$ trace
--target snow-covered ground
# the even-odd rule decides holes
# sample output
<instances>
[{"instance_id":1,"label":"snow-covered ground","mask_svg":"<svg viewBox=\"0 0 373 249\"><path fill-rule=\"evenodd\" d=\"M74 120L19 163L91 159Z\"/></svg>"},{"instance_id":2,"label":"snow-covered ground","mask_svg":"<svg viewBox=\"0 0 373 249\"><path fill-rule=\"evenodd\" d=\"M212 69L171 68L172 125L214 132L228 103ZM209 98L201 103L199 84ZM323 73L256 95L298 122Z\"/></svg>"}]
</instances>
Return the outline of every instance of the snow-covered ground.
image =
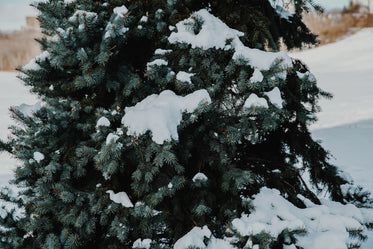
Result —
<instances>
[{"instance_id":1,"label":"snow-covered ground","mask_svg":"<svg viewBox=\"0 0 373 249\"><path fill-rule=\"evenodd\" d=\"M307 64L318 79L318 84L321 88L334 94L334 100L321 100L322 112L318 114L319 122L311 127L314 138L322 140L322 144L334 155L333 162L351 175L355 182L373 193L373 163L370 156L373 150L373 29L364 29L354 35L336 43L299 53L291 54L292 57L300 58ZM22 103L33 104L37 101L15 77L15 73L0 72L0 138L5 139L9 132L7 128L11 122L8 109L10 105L18 105ZM11 170L17 162L4 154L0 154L0 185L6 184L12 172ZM370 239L363 245L362 249L373 249L373 233L370 233Z\"/></svg>"}]
</instances>

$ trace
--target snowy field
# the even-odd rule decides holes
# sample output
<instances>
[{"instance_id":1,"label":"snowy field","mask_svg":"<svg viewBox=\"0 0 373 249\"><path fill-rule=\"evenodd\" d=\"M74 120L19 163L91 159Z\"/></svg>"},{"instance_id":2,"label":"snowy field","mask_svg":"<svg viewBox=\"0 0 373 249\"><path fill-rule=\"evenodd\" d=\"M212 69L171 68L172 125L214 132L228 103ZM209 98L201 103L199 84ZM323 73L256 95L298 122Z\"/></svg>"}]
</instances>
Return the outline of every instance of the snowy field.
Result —
<instances>
[{"instance_id":1,"label":"snowy field","mask_svg":"<svg viewBox=\"0 0 373 249\"><path fill-rule=\"evenodd\" d=\"M373 144L373 28L362 30L354 35L335 43L299 53L293 54L290 56L298 58L305 62L316 76L318 80L318 85L324 90L331 92L335 97L331 100L325 100L319 101L323 111L318 114L319 121L311 127L314 138L322 141L322 145L334 155L332 162L341 168L350 175L355 182L373 193L373 163L372 159ZM363 245L362 249L373 249L373 232L370 232L368 241Z\"/></svg>"},{"instance_id":2,"label":"snowy field","mask_svg":"<svg viewBox=\"0 0 373 249\"><path fill-rule=\"evenodd\" d=\"M370 156L373 150L373 29L365 29L350 37L336 43L299 53L291 54L292 57L299 58L305 62L316 76L320 87L334 94L334 100L321 100L322 112L318 114L319 122L311 127L314 138L321 140L323 145L334 155L333 162L351 175L355 182L373 192L373 164ZM9 133L7 128L11 123L8 109L10 105L33 104L37 101L16 77L16 73L0 72L0 138L5 140ZM17 161L2 153L0 157L0 185L6 184ZM373 233L370 233L370 239L363 245L362 249L373 249Z\"/></svg>"}]
</instances>

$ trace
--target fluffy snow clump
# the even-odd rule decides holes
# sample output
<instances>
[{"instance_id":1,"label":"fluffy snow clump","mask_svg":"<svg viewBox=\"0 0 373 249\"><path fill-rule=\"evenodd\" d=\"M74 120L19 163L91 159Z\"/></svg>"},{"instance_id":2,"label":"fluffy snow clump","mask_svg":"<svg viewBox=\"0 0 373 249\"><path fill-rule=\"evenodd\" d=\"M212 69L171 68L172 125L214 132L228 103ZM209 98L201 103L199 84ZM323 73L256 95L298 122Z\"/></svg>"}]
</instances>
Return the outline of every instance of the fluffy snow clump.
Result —
<instances>
[{"instance_id":1,"label":"fluffy snow clump","mask_svg":"<svg viewBox=\"0 0 373 249\"><path fill-rule=\"evenodd\" d=\"M23 70L29 71L30 70L37 70L41 69L40 64L42 62L47 61L45 60L50 59L50 55L48 51L44 51L44 52L35 58L30 61L27 65L23 66Z\"/></svg>"},{"instance_id":2,"label":"fluffy snow clump","mask_svg":"<svg viewBox=\"0 0 373 249\"><path fill-rule=\"evenodd\" d=\"M253 49L245 46L241 41L239 37L244 36L244 33L234 29L229 28L223 21L209 13L205 8L194 13L191 17L176 24L177 31L172 32L168 39L171 44L180 43L185 43L190 44L193 48L200 47L198 48L208 49L212 48L229 50L234 48L235 52L232 58L237 60L244 59L252 67L261 71L270 69L274 62L278 62L282 68L290 68L293 66L291 58L284 52L268 52L257 49ZM203 24L197 35L191 26L197 22L196 20L200 20ZM278 73L278 77L285 79L287 74L287 70L282 70L282 72Z\"/></svg>"},{"instance_id":3,"label":"fluffy snow clump","mask_svg":"<svg viewBox=\"0 0 373 249\"><path fill-rule=\"evenodd\" d=\"M260 233L264 231L276 237L285 229L294 230L304 230L304 233L296 235L297 241L295 246L307 249L323 248L334 249L347 249L349 243L356 243L357 241L350 237L348 230L364 231L366 230L362 224L368 220L372 213L370 209L370 215L365 214L366 210L361 210L351 204L344 205L339 203L328 200L322 200L322 205L317 205L302 196L297 196L303 201L307 208L302 209L295 206L281 196L279 191L274 189L262 188L259 194L258 193L252 203L256 210L249 215L242 214L241 218L234 219L232 222L233 227L243 236L247 236Z\"/></svg>"},{"instance_id":4,"label":"fluffy snow clump","mask_svg":"<svg viewBox=\"0 0 373 249\"><path fill-rule=\"evenodd\" d=\"M133 205L126 192L118 192L116 195L113 190L109 190L105 192L110 195L110 200L111 200L116 203L120 204L125 207L129 208L133 207Z\"/></svg>"},{"instance_id":5,"label":"fluffy snow clump","mask_svg":"<svg viewBox=\"0 0 373 249\"><path fill-rule=\"evenodd\" d=\"M203 89L194 92L184 97L176 95L173 91L167 90L163 91L159 95L155 94L149 96L134 106L125 108L125 114L122 119L122 124L128 128L127 135L137 136L146 133L149 129L152 133L152 138L154 142L161 144L165 141L169 141L172 139L178 140L177 126L179 125L182 119L182 112L192 113L197 109L200 103L210 103L211 99L207 91Z\"/></svg>"}]
</instances>

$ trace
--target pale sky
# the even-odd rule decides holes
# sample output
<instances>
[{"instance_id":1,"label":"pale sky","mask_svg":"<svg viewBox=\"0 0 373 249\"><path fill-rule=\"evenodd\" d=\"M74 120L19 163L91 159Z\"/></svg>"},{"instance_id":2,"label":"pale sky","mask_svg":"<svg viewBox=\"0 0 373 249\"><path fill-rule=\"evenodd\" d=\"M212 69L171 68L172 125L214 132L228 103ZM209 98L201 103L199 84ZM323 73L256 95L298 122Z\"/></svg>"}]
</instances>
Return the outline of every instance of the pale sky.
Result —
<instances>
[{"instance_id":1,"label":"pale sky","mask_svg":"<svg viewBox=\"0 0 373 249\"><path fill-rule=\"evenodd\" d=\"M36 16L37 11L33 8L28 5L34 1L30 0L0 0L0 30L11 30L20 29L21 27L26 25L25 18L27 16Z\"/></svg>"},{"instance_id":2,"label":"pale sky","mask_svg":"<svg viewBox=\"0 0 373 249\"><path fill-rule=\"evenodd\" d=\"M19 29L23 26L25 26L25 16L36 16L37 11L28 5L35 1L31 0L0 0L0 30L14 30ZM317 3L319 3L327 9L342 8L348 5L349 0L313 0Z\"/></svg>"}]
</instances>

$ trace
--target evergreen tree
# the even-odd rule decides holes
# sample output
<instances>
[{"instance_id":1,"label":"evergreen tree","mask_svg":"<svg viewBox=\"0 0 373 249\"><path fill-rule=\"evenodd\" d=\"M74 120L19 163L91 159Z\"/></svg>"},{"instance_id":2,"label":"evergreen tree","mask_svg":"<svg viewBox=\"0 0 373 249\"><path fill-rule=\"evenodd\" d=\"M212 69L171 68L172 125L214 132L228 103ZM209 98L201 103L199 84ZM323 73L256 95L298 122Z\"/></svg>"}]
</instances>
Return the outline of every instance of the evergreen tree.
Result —
<instances>
[{"instance_id":1,"label":"evergreen tree","mask_svg":"<svg viewBox=\"0 0 373 249\"><path fill-rule=\"evenodd\" d=\"M337 168L328 162L329 155L310 135L308 125L315 121L318 98L331 96L318 88L314 77L302 62L292 59L285 52L278 52L281 40L288 49L316 43L316 38L302 22L302 14L313 4L311 0L294 0L295 13L291 14L270 0L98 0L48 0L33 3L40 12L39 20L44 36L39 41L44 52L27 65L19 68L22 79L43 102L29 114L23 108L12 107L12 115L20 124L12 128L12 138L0 146L23 162L15 171L14 183L21 189L17 198L4 191L0 195L4 201L17 204L22 213L13 209L1 217L0 248L67 248L176 248L313 248L306 240L347 233L339 242L347 248L356 248L358 242L352 238L363 239L370 212L369 194L349 183ZM335 227L318 230L309 224L321 218L317 215L308 218L309 210L319 210L326 217L344 220L341 231ZM266 228L257 216L262 212L272 223ZM330 200L320 200L316 194L321 191L327 192ZM303 179L302 175L309 175L309 183ZM305 214L293 219L290 214ZM349 216L351 208L355 213Z\"/></svg>"}]
</instances>

